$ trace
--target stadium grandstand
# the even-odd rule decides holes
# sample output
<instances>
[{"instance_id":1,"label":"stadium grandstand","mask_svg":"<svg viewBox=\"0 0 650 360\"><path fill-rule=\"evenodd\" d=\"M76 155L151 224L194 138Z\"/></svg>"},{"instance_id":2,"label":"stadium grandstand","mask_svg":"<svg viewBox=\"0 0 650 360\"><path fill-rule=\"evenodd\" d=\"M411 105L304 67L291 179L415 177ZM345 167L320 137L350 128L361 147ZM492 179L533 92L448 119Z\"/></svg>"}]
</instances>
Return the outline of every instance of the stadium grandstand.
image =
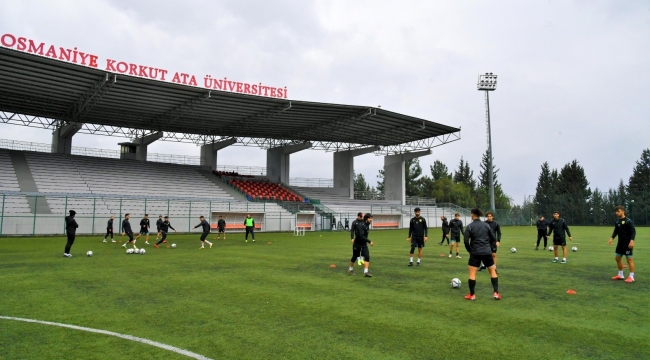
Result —
<instances>
[{"instance_id":1,"label":"stadium grandstand","mask_svg":"<svg viewBox=\"0 0 650 360\"><path fill-rule=\"evenodd\" d=\"M62 217L70 209L76 210L81 233L98 233L104 230L106 219L111 215L120 218L128 212L132 217L168 215L179 231L189 231L202 214L214 223L222 215L232 230L242 230L243 218L250 213L261 231L293 231L297 226L312 230L330 230L333 219L342 226L345 217L352 221L358 211L375 215L374 228L398 228L407 226L415 204L407 204L404 180L404 161L433 153L432 148L460 139L460 129L374 107L328 104L255 96L200 88L113 73L0 47L0 123L41 128L52 132L52 144L40 144L23 141L0 140L0 188L2 204L0 215L0 235L63 233ZM383 199L362 200L355 198L353 186L354 157L369 153L384 157L385 191ZM290 179L290 154L306 149L315 149L331 152L334 159L332 179ZM217 163L217 152L228 146L255 146L266 150L266 167L231 166ZM122 137L130 141L117 143L119 150L81 148L71 146L75 133ZM199 146L196 157L147 153L147 146L155 141L189 142ZM449 216L459 210L452 205L428 204L419 206L435 227L441 215ZM147 186L139 186L144 177ZM357 137L361 130L365 137Z\"/></svg>"}]
</instances>

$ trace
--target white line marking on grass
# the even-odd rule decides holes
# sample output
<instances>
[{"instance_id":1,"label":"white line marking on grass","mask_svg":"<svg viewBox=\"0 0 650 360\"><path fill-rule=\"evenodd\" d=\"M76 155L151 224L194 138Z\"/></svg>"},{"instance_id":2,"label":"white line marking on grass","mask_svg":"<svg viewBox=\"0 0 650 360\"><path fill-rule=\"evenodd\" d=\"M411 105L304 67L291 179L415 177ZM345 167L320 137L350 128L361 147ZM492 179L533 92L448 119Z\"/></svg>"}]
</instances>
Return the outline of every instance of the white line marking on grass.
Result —
<instances>
[{"instance_id":1,"label":"white line marking on grass","mask_svg":"<svg viewBox=\"0 0 650 360\"><path fill-rule=\"evenodd\" d=\"M106 335L112 336L137 342L153 346L177 353L191 358L203 360L213 360L208 357L169 345L142 338L133 336L104 330L78 326L60 323L37 320L31 319L11 317L4 316L0 316L0 319L19 321L61 327Z\"/></svg>"}]
</instances>

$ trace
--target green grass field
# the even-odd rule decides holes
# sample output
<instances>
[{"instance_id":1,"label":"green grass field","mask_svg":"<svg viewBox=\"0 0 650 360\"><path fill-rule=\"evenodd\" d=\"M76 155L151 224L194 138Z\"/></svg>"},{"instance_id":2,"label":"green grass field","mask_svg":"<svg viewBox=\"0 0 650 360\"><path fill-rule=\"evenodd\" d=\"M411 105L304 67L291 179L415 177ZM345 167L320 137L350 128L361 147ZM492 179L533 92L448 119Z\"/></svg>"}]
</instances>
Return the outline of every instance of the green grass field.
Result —
<instances>
[{"instance_id":1,"label":"green grass field","mask_svg":"<svg viewBox=\"0 0 650 360\"><path fill-rule=\"evenodd\" d=\"M461 249L462 260L439 256L449 250L436 244L441 230L433 229L421 267L407 267L409 245L406 241L406 231L370 231L376 245L371 248L371 278L364 278L359 266L355 277L346 273L352 248L346 233L309 233L304 237L294 237L289 233L257 234L257 243L244 243L242 234L231 234L227 241L217 241L212 249L199 250L198 235L170 235L169 241L179 245L175 250L144 245L147 255L126 255L120 244L102 243L102 237L78 237L72 251L73 259L62 258L65 238L0 238L0 316L27 318L101 329L140 337L185 349L213 359L430 359L650 359L650 312L648 305L650 266L650 228L638 228L635 254L637 281L631 284L609 280L615 274L614 249L606 244L613 228L571 227L578 253L569 252L567 265L552 264L552 252L534 251L535 229L531 227L506 227L499 254L500 288L504 300L493 301L488 273L478 273L476 302L467 301L467 253ZM163 349L110 336L45 325L0 319L0 359L180 359L186 357ZM450 280L456 276L463 281L460 291L450 288ZM94 257L85 257L86 250L93 250ZM567 289L575 289L576 295L567 295ZM519 250L514 254L508 250L514 246Z\"/></svg>"}]
</instances>

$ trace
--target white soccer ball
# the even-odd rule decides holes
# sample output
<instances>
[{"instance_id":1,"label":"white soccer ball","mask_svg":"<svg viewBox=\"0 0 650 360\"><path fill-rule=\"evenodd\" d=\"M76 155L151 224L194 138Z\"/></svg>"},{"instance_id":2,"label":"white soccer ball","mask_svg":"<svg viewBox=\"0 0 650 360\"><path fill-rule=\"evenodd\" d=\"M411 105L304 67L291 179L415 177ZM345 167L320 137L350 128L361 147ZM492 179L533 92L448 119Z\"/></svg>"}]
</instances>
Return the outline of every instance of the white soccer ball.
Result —
<instances>
[{"instance_id":1,"label":"white soccer ball","mask_svg":"<svg viewBox=\"0 0 650 360\"><path fill-rule=\"evenodd\" d=\"M573 248L572 246L572 251L575 252L579 249L575 246Z\"/></svg>"},{"instance_id":2,"label":"white soccer ball","mask_svg":"<svg viewBox=\"0 0 650 360\"><path fill-rule=\"evenodd\" d=\"M453 278L451 281L451 284L452 288L460 288L461 284L461 280L457 278Z\"/></svg>"},{"instance_id":3,"label":"white soccer ball","mask_svg":"<svg viewBox=\"0 0 650 360\"><path fill-rule=\"evenodd\" d=\"M91 251L89 251L85 254L89 257L91 257L93 254L93 252Z\"/></svg>"},{"instance_id":4,"label":"white soccer ball","mask_svg":"<svg viewBox=\"0 0 650 360\"><path fill-rule=\"evenodd\" d=\"M175 243L171 245L171 248L176 248L176 244Z\"/></svg>"},{"instance_id":5,"label":"white soccer ball","mask_svg":"<svg viewBox=\"0 0 650 360\"><path fill-rule=\"evenodd\" d=\"M512 253L516 253L517 249L513 247L513 248L510 249Z\"/></svg>"},{"instance_id":6,"label":"white soccer ball","mask_svg":"<svg viewBox=\"0 0 650 360\"><path fill-rule=\"evenodd\" d=\"M548 249L549 251L553 251L554 250L553 246L549 246Z\"/></svg>"},{"instance_id":7,"label":"white soccer ball","mask_svg":"<svg viewBox=\"0 0 650 360\"><path fill-rule=\"evenodd\" d=\"M132 254L134 253L134 249L130 248L126 250L127 255L128 254Z\"/></svg>"},{"instance_id":8,"label":"white soccer ball","mask_svg":"<svg viewBox=\"0 0 650 360\"><path fill-rule=\"evenodd\" d=\"M146 252L144 248L141 248L139 252L140 254L144 255Z\"/></svg>"}]
</instances>

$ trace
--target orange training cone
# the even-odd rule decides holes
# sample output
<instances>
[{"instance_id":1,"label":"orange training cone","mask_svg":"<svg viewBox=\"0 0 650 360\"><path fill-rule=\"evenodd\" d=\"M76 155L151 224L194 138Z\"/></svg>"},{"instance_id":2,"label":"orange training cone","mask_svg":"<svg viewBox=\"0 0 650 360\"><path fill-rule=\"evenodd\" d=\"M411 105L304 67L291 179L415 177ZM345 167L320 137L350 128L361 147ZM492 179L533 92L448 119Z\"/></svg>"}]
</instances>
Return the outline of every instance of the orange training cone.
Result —
<instances>
[{"instance_id":1,"label":"orange training cone","mask_svg":"<svg viewBox=\"0 0 650 360\"><path fill-rule=\"evenodd\" d=\"M335 264L331 264L330 267L330 268L334 268L337 266Z\"/></svg>"},{"instance_id":2,"label":"orange training cone","mask_svg":"<svg viewBox=\"0 0 650 360\"><path fill-rule=\"evenodd\" d=\"M567 292L567 294L572 294L570 295L576 294L576 291L571 289L570 288Z\"/></svg>"}]
</instances>

